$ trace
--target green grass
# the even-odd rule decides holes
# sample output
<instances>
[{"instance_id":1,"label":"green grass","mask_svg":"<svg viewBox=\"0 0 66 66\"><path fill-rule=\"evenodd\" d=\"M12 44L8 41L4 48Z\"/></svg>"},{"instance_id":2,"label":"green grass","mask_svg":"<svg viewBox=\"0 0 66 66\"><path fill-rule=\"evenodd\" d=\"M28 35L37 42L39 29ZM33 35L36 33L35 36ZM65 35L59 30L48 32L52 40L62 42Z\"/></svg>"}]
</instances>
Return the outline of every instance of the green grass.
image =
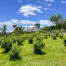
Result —
<instances>
[{"instance_id":1,"label":"green grass","mask_svg":"<svg viewBox=\"0 0 66 66\"><path fill-rule=\"evenodd\" d=\"M45 49L44 47L43 52L45 52L45 54L41 55L35 55L33 52L33 44L28 44L28 43L27 39L24 43L23 42L24 46L20 46L21 50L21 52L22 60L11 61L10 62L8 53L4 54L3 53L4 49L0 48L0 66L66 66L66 47L64 47L63 40L64 39L57 38L57 40L53 40L50 36L48 39L44 39L43 41L45 44Z\"/></svg>"}]
</instances>

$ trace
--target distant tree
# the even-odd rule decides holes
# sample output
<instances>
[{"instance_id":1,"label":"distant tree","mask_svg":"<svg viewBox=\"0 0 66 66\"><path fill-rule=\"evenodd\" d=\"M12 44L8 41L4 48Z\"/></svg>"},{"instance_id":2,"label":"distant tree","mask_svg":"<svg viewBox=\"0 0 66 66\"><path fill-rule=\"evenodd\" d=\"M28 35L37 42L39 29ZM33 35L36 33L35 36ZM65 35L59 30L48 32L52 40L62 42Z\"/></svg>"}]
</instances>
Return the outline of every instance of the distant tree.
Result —
<instances>
[{"instance_id":1,"label":"distant tree","mask_svg":"<svg viewBox=\"0 0 66 66\"><path fill-rule=\"evenodd\" d=\"M65 20L64 18L63 29L66 29L66 19Z\"/></svg>"},{"instance_id":2,"label":"distant tree","mask_svg":"<svg viewBox=\"0 0 66 66\"><path fill-rule=\"evenodd\" d=\"M17 27L17 25L13 25L13 28Z\"/></svg>"},{"instance_id":3,"label":"distant tree","mask_svg":"<svg viewBox=\"0 0 66 66\"><path fill-rule=\"evenodd\" d=\"M35 26L39 28L40 28L40 24L38 23L36 23Z\"/></svg>"},{"instance_id":4,"label":"distant tree","mask_svg":"<svg viewBox=\"0 0 66 66\"><path fill-rule=\"evenodd\" d=\"M0 37L3 36L2 29L1 27L0 30Z\"/></svg>"},{"instance_id":5,"label":"distant tree","mask_svg":"<svg viewBox=\"0 0 66 66\"><path fill-rule=\"evenodd\" d=\"M52 15L50 18L50 21L55 23L57 27L58 24L62 24L63 22L63 16L60 14L59 13L56 17L56 15Z\"/></svg>"},{"instance_id":6,"label":"distant tree","mask_svg":"<svg viewBox=\"0 0 66 66\"><path fill-rule=\"evenodd\" d=\"M7 30L7 25L3 24L3 28L1 29L3 34L5 35Z\"/></svg>"}]
</instances>

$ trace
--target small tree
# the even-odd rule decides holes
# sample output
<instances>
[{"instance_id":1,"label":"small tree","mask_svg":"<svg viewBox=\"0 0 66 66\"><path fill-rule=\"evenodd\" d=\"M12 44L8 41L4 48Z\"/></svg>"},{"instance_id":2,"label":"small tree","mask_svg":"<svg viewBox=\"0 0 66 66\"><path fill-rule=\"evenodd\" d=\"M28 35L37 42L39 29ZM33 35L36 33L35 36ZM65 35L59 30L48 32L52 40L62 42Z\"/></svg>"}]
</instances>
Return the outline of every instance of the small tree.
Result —
<instances>
[{"instance_id":1,"label":"small tree","mask_svg":"<svg viewBox=\"0 0 66 66\"><path fill-rule=\"evenodd\" d=\"M61 32L60 34L60 38L63 38L63 34Z\"/></svg>"},{"instance_id":2,"label":"small tree","mask_svg":"<svg viewBox=\"0 0 66 66\"><path fill-rule=\"evenodd\" d=\"M33 36L31 34L28 38L29 45L30 44L34 43L33 42Z\"/></svg>"},{"instance_id":3,"label":"small tree","mask_svg":"<svg viewBox=\"0 0 66 66\"><path fill-rule=\"evenodd\" d=\"M59 36L59 32L57 30L56 35L58 38Z\"/></svg>"},{"instance_id":4,"label":"small tree","mask_svg":"<svg viewBox=\"0 0 66 66\"><path fill-rule=\"evenodd\" d=\"M46 46L44 45L42 40L43 40L40 36L36 36L38 37L35 37L33 41L34 47L34 53L39 54L40 54L42 53L42 49Z\"/></svg>"},{"instance_id":5,"label":"small tree","mask_svg":"<svg viewBox=\"0 0 66 66\"><path fill-rule=\"evenodd\" d=\"M66 35L64 38L64 46L66 46Z\"/></svg>"},{"instance_id":6,"label":"small tree","mask_svg":"<svg viewBox=\"0 0 66 66\"><path fill-rule=\"evenodd\" d=\"M10 50L9 54L10 60L12 60L21 59L20 52L21 54L21 50L20 47L19 47L16 45L15 44L12 48L12 50Z\"/></svg>"},{"instance_id":7,"label":"small tree","mask_svg":"<svg viewBox=\"0 0 66 66\"><path fill-rule=\"evenodd\" d=\"M30 44L33 43L33 39L30 37L28 40L28 41Z\"/></svg>"},{"instance_id":8,"label":"small tree","mask_svg":"<svg viewBox=\"0 0 66 66\"><path fill-rule=\"evenodd\" d=\"M13 43L16 43L17 40L16 37L12 37L11 40L12 38Z\"/></svg>"},{"instance_id":9,"label":"small tree","mask_svg":"<svg viewBox=\"0 0 66 66\"><path fill-rule=\"evenodd\" d=\"M17 41L18 45L22 45L22 40L19 38L17 38Z\"/></svg>"},{"instance_id":10,"label":"small tree","mask_svg":"<svg viewBox=\"0 0 66 66\"><path fill-rule=\"evenodd\" d=\"M44 37L45 37L46 40L48 37L48 35L46 33Z\"/></svg>"},{"instance_id":11,"label":"small tree","mask_svg":"<svg viewBox=\"0 0 66 66\"><path fill-rule=\"evenodd\" d=\"M2 40L1 45L1 47L5 49L5 52L9 52L11 50L12 46L12 41L9 39L4 39L6 40Z\"/></svg>"},{"instance_id":12,"label":"small tree","mask_svg":"<svg viewBox=\"0 0 66 66\"><path fill-rule=\"evenodd\" d=\"M57 38L55 33L53 36L52 34L53 39L56 40Z\"/></svg>"}]
</instances>

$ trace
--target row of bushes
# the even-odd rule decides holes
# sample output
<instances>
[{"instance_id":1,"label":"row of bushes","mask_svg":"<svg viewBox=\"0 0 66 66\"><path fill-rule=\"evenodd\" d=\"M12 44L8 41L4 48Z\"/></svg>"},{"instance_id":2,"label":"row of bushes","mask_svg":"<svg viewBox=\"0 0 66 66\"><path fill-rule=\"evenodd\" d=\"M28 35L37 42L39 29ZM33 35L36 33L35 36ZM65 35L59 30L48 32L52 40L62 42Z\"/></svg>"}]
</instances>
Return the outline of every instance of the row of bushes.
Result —
<instances>
[{"instance_id":1,"label":"row of bushes","mask_svg":"<svg viewBox=\"0 0 66 66\"><path fill-rule=\"evenodd\" d=\"M47 39L49 35L50 36L54 39L52 40L56 40L58 36L59 37L62 39L63 39L64 35L63 37L63 33L62 33L57 32L52 34L48 33L43 33L39 34L39 32L37 36L36 34L36 37L39 36L43 38L44 40L44 38ZM28 40L29 44L32 44L33 43L33 39L35 37L30 36ZM65 38L64 40L64 45L65 43ZM36 42L38 41L34 41L35 42ZM42 40L42 39L41 38L41 40ZM41 42L41 41L40 40L40 42ZM37 43L37 44L38 44L39 43Z\"/></svg>"},{"instance_id":2,"label":"row of bushes","mask_svg":"<svg viewBox=\"0 0 66 66\"><path fill-rule=\"evenodd\" d=\"M9 38L4 38L1 42L1 47L4 48L4 52L7 53L5 52L9 52L9 54L10 60L21 59L21 55L20 54L21 50L19 49L19 45L22 45L22 42L25 40L21 37L16 37L18 38L12 37L7 37ZM41 53L42 51L42 47L43 49L44 45L42 41L42 38L39 36L35 37L35 36L30 37L29 35L28 41L29 39L29 43L33 43L34 45L34 53ZM34 39L34 40L31 39L35 38Z\"/></svg>"},{"instance_id":3,"label":"row of bushes","mask_svg":"<svg viewBox=\"0 0 66 66\"><path fill-rule=\"evenodd\" d=\"M37 54L41 54L42 53L42 49L46 46L45 45L43 42L43 38L47 38L48 36L52 36L54 40L55 39L56 41L56 37L58 37L63 38L63 34L62 33L58 34L59 33L51 35L49 34L51 33L44 33L46 34L42 33L40 34L30 34L29 37L24 36L26 37L24 37L22 36L15 38L17 37L13 37L15 36L9 38L9 37L4 39L1 41L0 41L2 49L3 47L5 51L5 52L9 52L10 60L12 60L13 58L13 60L17 59L21 59L21 54L20 56L21 51L19 45L23 45L21 44L25 41L23 40L27 40L25 39L27 38L30 44L34 43L33 44L34 48L34 53ZM66 39L64 39L64 44L66 47Z\"/></svg>"}]
</instances>

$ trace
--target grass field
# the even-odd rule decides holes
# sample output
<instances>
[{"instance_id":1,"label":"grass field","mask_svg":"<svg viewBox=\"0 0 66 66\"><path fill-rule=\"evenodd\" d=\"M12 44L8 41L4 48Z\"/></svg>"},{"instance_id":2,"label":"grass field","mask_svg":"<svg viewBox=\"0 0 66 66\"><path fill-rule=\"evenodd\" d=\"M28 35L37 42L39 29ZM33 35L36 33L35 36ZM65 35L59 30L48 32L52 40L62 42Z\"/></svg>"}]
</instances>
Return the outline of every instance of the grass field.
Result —
<instances>
[{"instance_id":1,"label":"grass field","mask_svg":"<svg viewBox=\"0 0 66 66\"><path fill-rule=\"evenodd\" d=\"M50 37L47 38L49 39L44 39L43 41L45 44L45 48L43 50L44 54L42 55L35 55L33 52L33 44L28 44L28 42L26 39L25 42L24 41L23 46L20 46L22 51L21 52L22 60L11 61L10 62L8 53L4 54L3 53L4 49L0 48L0 66L66 66L66 47L64 47L63 40L64 39L57 38L57 40L54 40Z\"/></svg>"}]
</instances>

